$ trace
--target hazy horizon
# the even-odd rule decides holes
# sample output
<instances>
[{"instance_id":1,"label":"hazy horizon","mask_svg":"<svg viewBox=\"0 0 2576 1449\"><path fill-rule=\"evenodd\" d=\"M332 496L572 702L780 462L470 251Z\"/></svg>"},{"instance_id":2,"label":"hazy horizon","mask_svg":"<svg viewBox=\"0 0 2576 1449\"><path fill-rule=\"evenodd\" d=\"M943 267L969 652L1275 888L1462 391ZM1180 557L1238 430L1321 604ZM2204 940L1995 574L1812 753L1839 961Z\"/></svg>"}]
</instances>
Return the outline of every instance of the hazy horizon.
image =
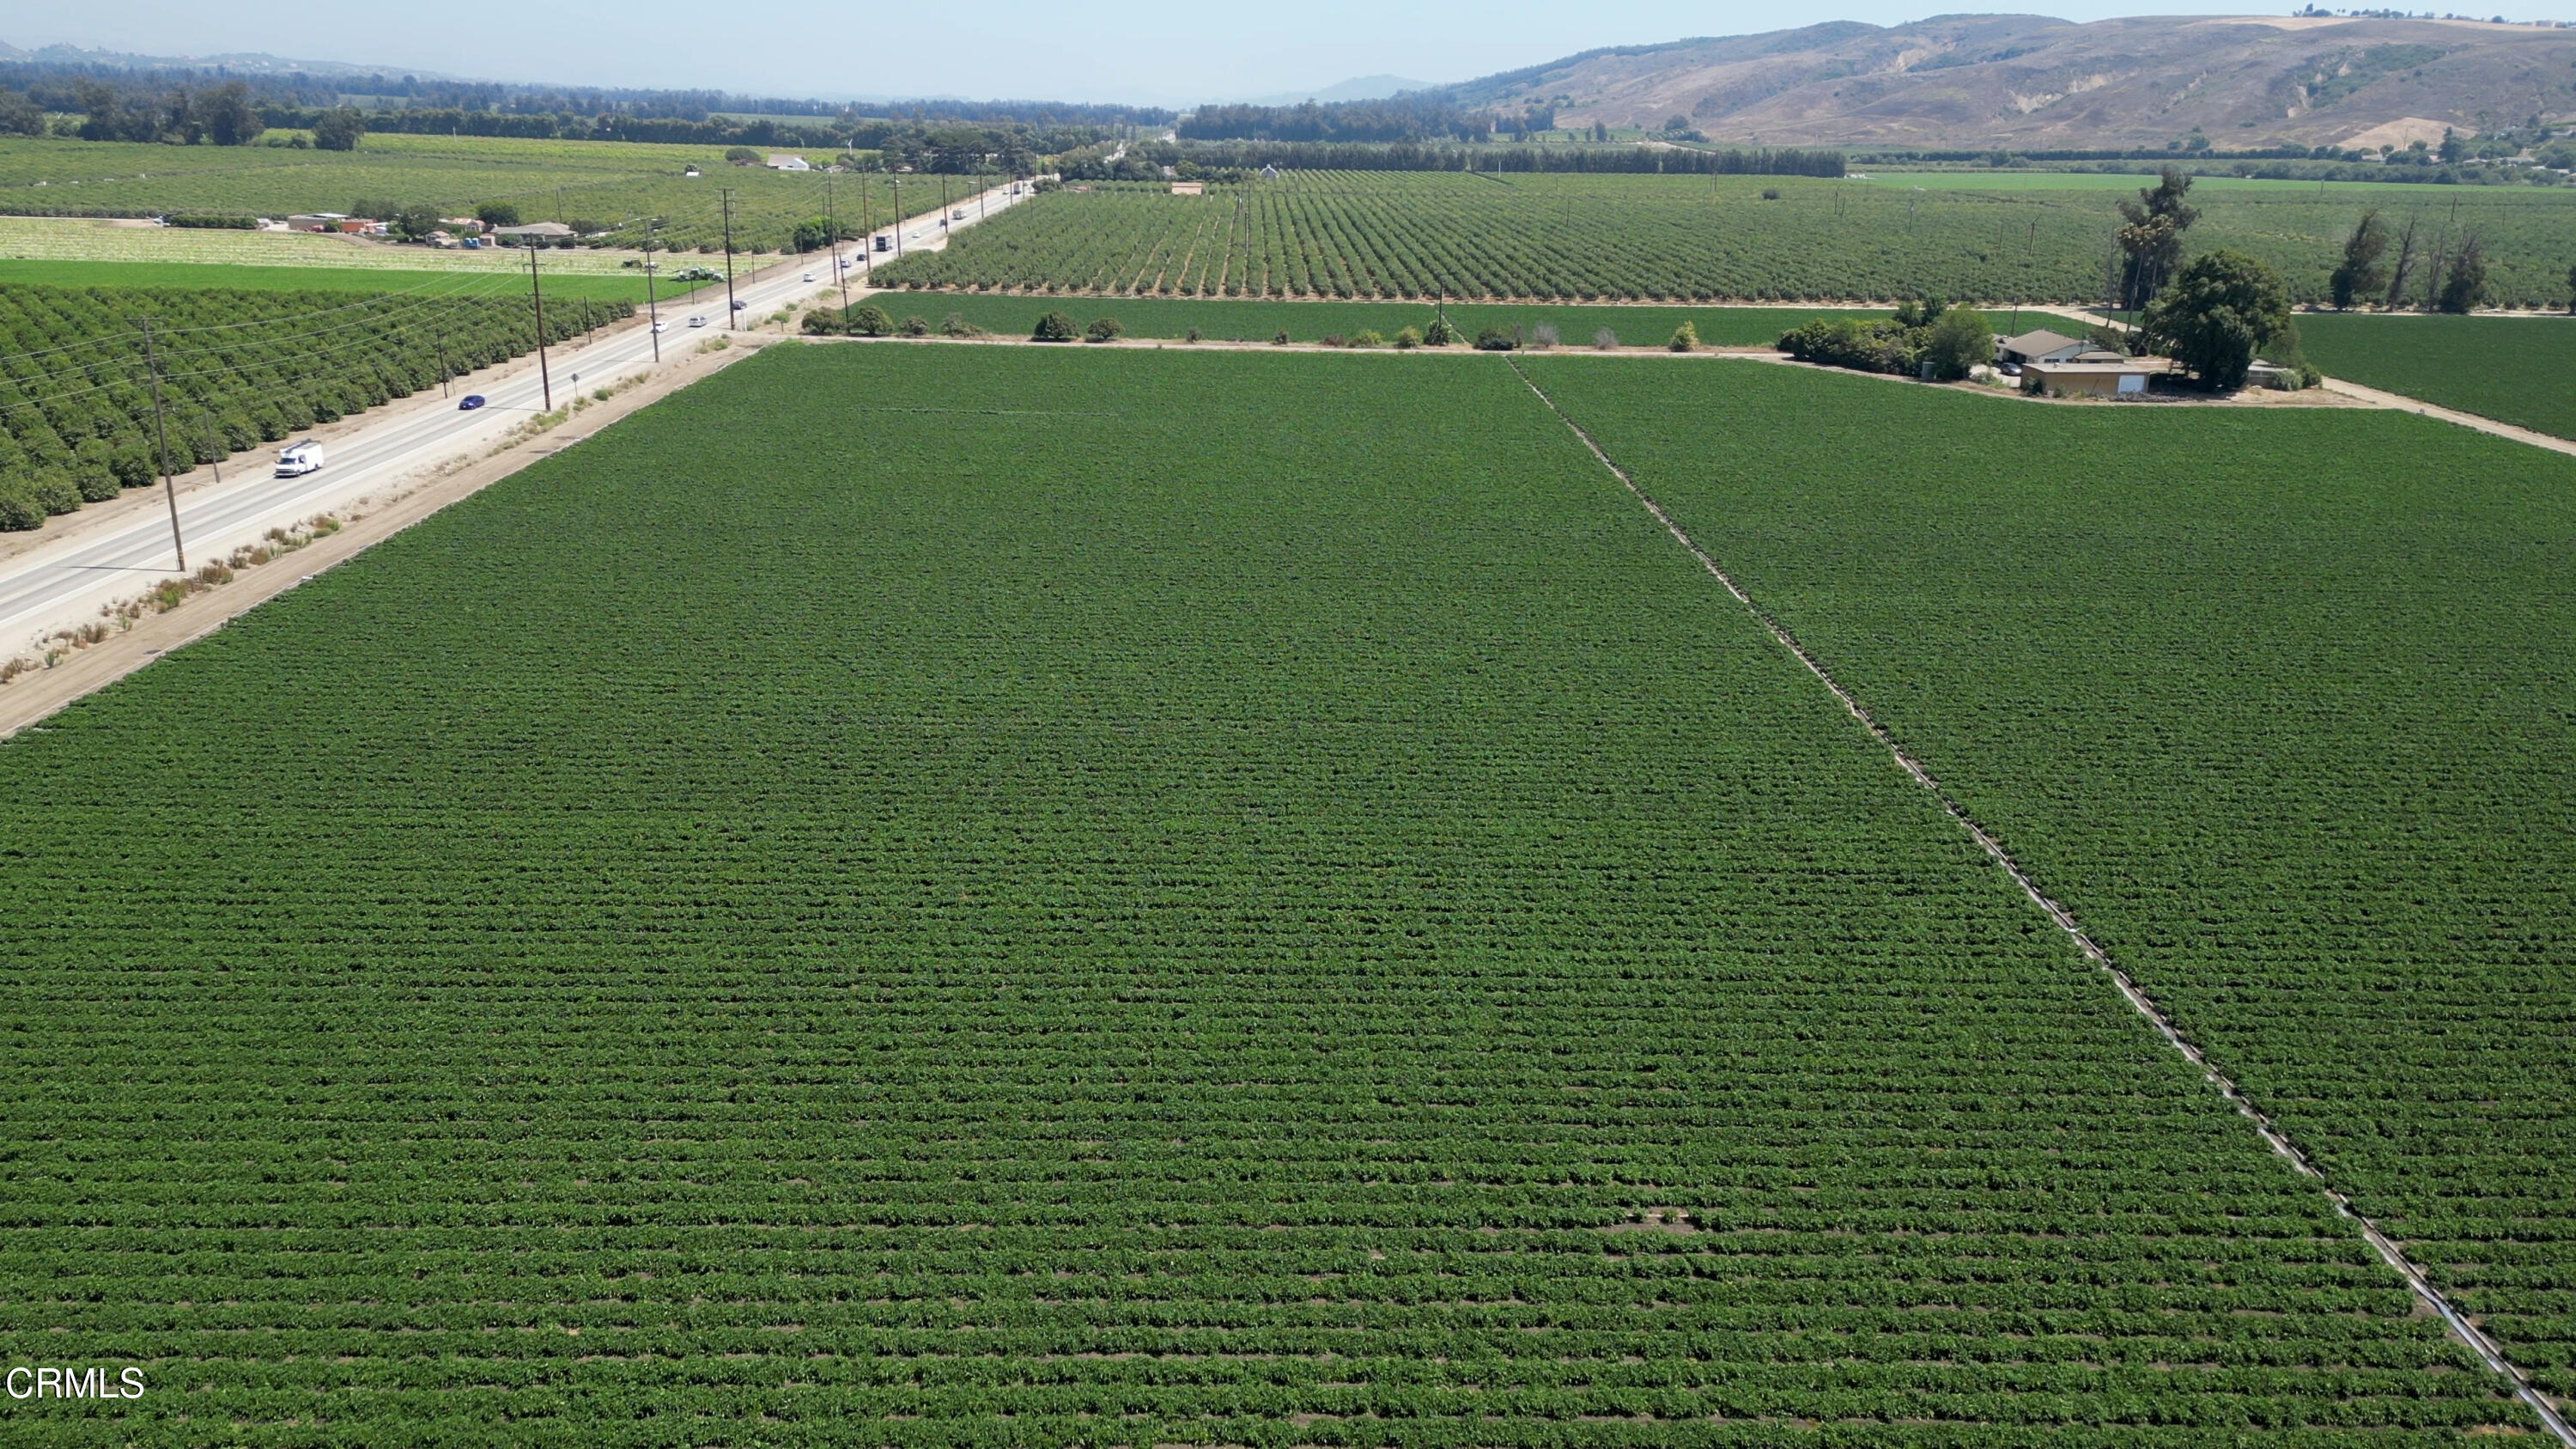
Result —
<instances>
[{"instance_id":1,"label":"hazy horizon","mask_svg":"<svg viewBox=\"0 0 2576 1449\"><path fill-rule=\"evenodd\" d=\"M169 57L248 53L516 83L683 89L822 99L955 96L1184 106L1213 100L1320 92L1352 78L1391 74L1452 83L1602 47L1793 28L1767 7L1632 0L1580 9L1510 0L1496 6L1438 0L1397 10L1324 0L1286 23L1152 0L1120 12L1117 23L1066 25L1060 10L1007 2L961 24L925 11L865 12L713 39L676 0L640 0L614 7L590 1L506 13L351 6L326 0L278 0L253 12L208 10L187 0L96 0L73 15L59 12L1 39L30 50L54 43ZM2036 12L2074 21L2161 14L2285 14L2294 8L2150 3L2056 5ZM1801 25L1842 18L1886 26L1925 18L1930 8L1867 0L1835 15L1802 18ZM848 31L844 46L819 43L817 32ZM2507 19L2558 19L2564 15L2506 10Z\"/></svg>"}]
</instances>

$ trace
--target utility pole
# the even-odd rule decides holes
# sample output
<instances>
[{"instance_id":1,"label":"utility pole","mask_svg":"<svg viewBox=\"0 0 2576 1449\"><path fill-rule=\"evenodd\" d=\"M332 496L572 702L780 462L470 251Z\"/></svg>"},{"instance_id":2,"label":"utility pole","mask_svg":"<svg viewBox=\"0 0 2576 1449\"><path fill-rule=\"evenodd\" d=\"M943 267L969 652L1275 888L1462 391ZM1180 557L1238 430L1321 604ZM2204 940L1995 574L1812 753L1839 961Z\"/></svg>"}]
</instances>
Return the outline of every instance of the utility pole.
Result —
<instances>
[{"instance_id":1,"label":"utility pole","mask_svg":"<svg viewBox=\"0 0 2576 1449\"><path fill-rule=\"evenodd\" d=\"M658 306L655 287L655 269L653 245L655 229L658 225L658 217L648 220L648 233L645 248L644 269L648 286L648 316L653 360L658 365L660 326L658 320Z\"/></svg>"},{"instance_id":2,"label":"utility pole","mask_svg":"<svg viewBox=\"0 0 2576 1449\"><path fill-rule=\"evenodd\" d=\"M846 281L843 269L843 254L838 250L841 239L838 234L831 173L827 171L824 178L826 191L828 244L831 250L836 285L840 288L841 304L845 315L848 308Z\"/></svg>"},{"instance_id":3,"label":"utility pole","mask_svg":"<svg viewBox=\"0 0 2576 1449\"><path fill-rule=\"evenodd\" d=\"M140 320L147 353L147 362L155 410L156 434L159 446L159 457L171 521L177 568L183 573L186 567L183 541L175 497L175 485L172 479L156 350L153 343L149 316Z\"/></svg>"},{"instance_id":4,"label":"utility pole","mask_svg":"<svg viewBox=\"0 0 2576 1449\"><path fill-rule=\"evenodd\" d=\"M538 279L537 248L532 242L528 249L530 259L532 295L535 311L537 350L540 361L543 412L551 412L551 390L545 345L541 290Z\"/></svg>"},{"instance_id":5,"label":"utility pole","mask_svg":"<svg viewBox=\"0 0 2576 1449\"><path fill-rule=\"evenodd\" d=\"M874 241L870 207L871 186L863 179L862 184L862 262L872 275L872 260Z\"/></svg>"},{"instance_id":6,"label":"utility pole","mask_svg":"<svg viewBox=\"0 0 2576 1449\"><path fill-rule=\"evenodd\" d=\"M891 178L893 194L893 225L895 245L895 253L898 258L902 257L904 240L903 227L904 218L900 201L900 176L896 175Z\"/></svg>"},{"instance_id":7,"label":"utility pole","mask_svg":"<svg viewBox=\"0 0 2576 1449\"><path fill-rule=\"evenodd\" d=\"M735 302L733 271L733 249L730 226L731 212L731 188L721 189L723 217L727 295L728 299L728 331L738 328L738 309Z\"/></svg>"},{"instance_id":8,"label":"utility pole","mask_svg":"<svg viewBox=\"0 0 2576 1449\"><path fill-rule=\"evenodd\" d=\"M435 344L441 373L442 391L442 400L451 397L450 385L451 374L444 354L443 337Z\"/></svg>"},{"instance_id":9,"label":"utility pole","mask_svg":"<svg viewBox=\"0 0 2576 1449\"><path fill-rule=\"evenodd\" d=\"M215 415L210 411L205 418L209 442L211 464L214 474L214 482L218 485L222 484L220 466L223 454L218 433Z\"/></svg>"}]
</instances>

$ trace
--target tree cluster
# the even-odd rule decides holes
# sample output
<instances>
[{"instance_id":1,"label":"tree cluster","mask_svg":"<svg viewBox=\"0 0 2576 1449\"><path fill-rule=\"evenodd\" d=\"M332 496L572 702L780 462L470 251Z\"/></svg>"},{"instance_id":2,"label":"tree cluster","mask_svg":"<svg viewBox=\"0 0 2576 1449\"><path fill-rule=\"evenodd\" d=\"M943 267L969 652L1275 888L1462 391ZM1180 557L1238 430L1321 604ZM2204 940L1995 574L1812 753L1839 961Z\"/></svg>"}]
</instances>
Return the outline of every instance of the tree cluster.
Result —
<instances>
[{"instance_id":1,"label":"tree cluster","mask_svg":"<svg viewBox=\"0 0 2576 1449\"><path fill-rule=\"evenodd\" d=\"M2176 273L2170 285L2141 316L2140 336L2148 348L2180 362L2205 390L2226 391L2241 387L2256 356L2267 350L2295 355L2296 333L2286 287L2267 264L2241 253L2221 248L2195 258Z\"/></svg>"},{"instance_id":2,"label":"tree cluster","mask_svg":"<svg viewBox=\"0 0 2576 1449\"><path fill-rule=\"evenodd\" d=\"M2167 166L2155 187L2141 189L2136 200L2123 199L2118 205L2125 224L2116 237L2124 258L2118 286L2120 306L2130 310L2148 306L2181 261L2183 235L2198 218L2199 211L2185 202L2193 180L2188 173Z\"/></svg>"},{"instance_id":3,"label":"tree cluster","mask_svg":"<svg viewBox=\"0 0 2576 1449\"><path fill-rule=\"evenodd\" d=\"M238 145L256 140L267 127L261 112L254 107L248 85L237 81L195 90L182 86L163 92L123 89L86 78L74 86L76 106L82 117L75 133L83 140ZM29 134L41 133L42 123L28 128L22 111L11 128ZM0 102L0 112L16 109Z\"/></svg>"},{"instance_id":4,"label":"tree cluster","mask_svg":"<svg viewBox=\"0 0 2576 1449\"><path fill-rule=\"evenodd\" d=\"M1398 97L1393 99L1324 104L1309 101L1294 106L1224 105L1203 107L1176 127L1176 134L1184 140L1248 140L1294 142L1416 142L1439 136L1466 138L1479 132L1464 109L1443 100ZM1492 129L1488 119L1482 131Z\"/></svg>"},{"instance_id":5,"label":"tree cluster","mask_svg":"<svg viewBox=\"0 0 2576 1449\"><path fill-rule=\"evenodd\" d=\"M1990 321L1977 309L1949 306L1941 297L1903 302L1892 319L1818 318L1788 331L1778 340L1780 349L1803 361L1855 370L1910 376L1929 375L1938 380L1953 381L1968 378L1971 368L1991 362L1995 340Z\"/></svg>"},{"instance_id":6,"label":"tree cluster","mask_svg":"<svg viewBox=\"0 0 2576 1449\"><path fill-rule=\"evenodd\" d=\"M2398 255L2393 265L2386 260L2392 237L2377 208L2365 210L2345 243L2343 257L2329 279L2332 304L2341 311L2376 299L2388 311L2406 306L2409 286L2417 271L2417 220L2411 217L2397 239ZM2445 232L2435 243L2426 275L2424 305L2444 313L2467 314L2489 299L2490 289L2482 237L2470 230L2453 243Z\"/></svg>"},{"instance_id":7,"label":"tree cluster","mask_svg":"<svg viewBox=\"0 0 2576 1449\"><path fill-rule=\"evenodd\" d=\"M1000 172L1021 176L1037 169L1042 154L1095 142L1098 134L1091 129L1043 131L1025 126L943 126L931 129L905 125L863 128L851 137L852 145L878 150L885 168L954 175Z\"/></svg>"}]
</instances>

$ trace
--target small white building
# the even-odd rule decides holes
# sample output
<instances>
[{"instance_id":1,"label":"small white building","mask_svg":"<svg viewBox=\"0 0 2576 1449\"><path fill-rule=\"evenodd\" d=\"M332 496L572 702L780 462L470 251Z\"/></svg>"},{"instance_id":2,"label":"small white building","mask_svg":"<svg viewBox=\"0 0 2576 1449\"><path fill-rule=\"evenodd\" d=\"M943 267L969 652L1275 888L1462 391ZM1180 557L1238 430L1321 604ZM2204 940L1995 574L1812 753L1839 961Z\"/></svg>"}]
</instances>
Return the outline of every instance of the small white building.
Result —
<instances>
[{"instance_id":1,"label":"small white building","mask_svg":"<svg viewBox=\"0 0 2576 1449\"><path fill-rule=\"evenodd\" d=\"M767 157L766 166L770 169L793 172L804 172L812 169L809 164L802 156L792 154L774 153Z\"/></svg>"}]
</instances>

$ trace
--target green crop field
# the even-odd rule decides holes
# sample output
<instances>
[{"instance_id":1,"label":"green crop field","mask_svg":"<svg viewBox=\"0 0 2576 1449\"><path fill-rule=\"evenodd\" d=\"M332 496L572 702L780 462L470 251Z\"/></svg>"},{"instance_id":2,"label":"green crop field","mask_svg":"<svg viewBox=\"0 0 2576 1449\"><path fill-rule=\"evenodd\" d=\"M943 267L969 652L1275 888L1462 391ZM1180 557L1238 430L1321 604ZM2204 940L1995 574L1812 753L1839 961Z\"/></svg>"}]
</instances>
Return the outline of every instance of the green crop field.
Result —
<instances>
[{"instance_id":1,"label":"green crop field","mask_svg":"<svg viewBox=\"0 0 2576 1449\"><path fill-rule=\"evenodd\" d=\"M1818 178L1300 171L1271 181L1176 198L1159 186L1106 184L1048 195L958 236L945 252L918 254L884 270L887 282L946 288L1236 296L1407 297L1843 301L1935 293L1984 302L2098 300L2118 224L2115 200L2136 187L1923 190ZM2203 212L2188 247L2244 249L2276 266L2299 300L2322 300L2342 242L2364 204L2378 206L2397 223L2420 212L2425 244L2472 229L2484 238L2498 303L2563 304L2576 189L2416 187L2401 198L2382 188L2218 189L2193 197Z\"/></svg>"},{"instance_id":2,"label":"green crop field","mask_svg":"<svg viewBox=\"0 0 2576 1449\"><path fill-rule=\"evenodd\" d=\"M935 326L952 314L973 326L1001 335L1027 336L1043 313L1060 309L1084 325L1100 315L1115 318L1130 337L1178 340L1195 327L1206 339L1268 341L1284 330L1298 343L1373 329L1389 339L1402 327L1424 328L1436 314L1428 302L1342 302L1191 298L1057 298L951 293L927 295L890 291L867 298L899 320L916 315ZM1787 329L1819 316L1885 316L1847 309L1680 307L1655 305L1451 304L1444 309L1449 320L1470 338L1486 326L1556 327L1565 346L1591 346L1599 329L1609 328L1624 346L1661 346L1685 320L1692 323L1702 343L1711 346L1770 346Z\"/></svg>"},{"instance_id":3,"label":"green crop field","mask_svg":"<svg viewBox=\"0 0 2576 1449\"><path fill-rule=\"evenodd\" d=\"M2309 361L2331 376L2567 438L2576 438L2576 322L2564 317L2528 318L2306 314L2298 319L2302 351Z\"/></svg>"},{"instance_id":4,"label":"green crop field","mask_svg":"<svg viewBox=\"0 0 2576 1449\"><path fill-rule=\"evenodd\" d=\"M1 1107L12 1127L0 1331L25 1356L141 1366L142 1400L13 1405L0 1437L24 1444L1139 1445L2426 1445L2529 1422L2337 1218L1493 358L784 345L589 438L0 745ZM1742 380L1860 404L1900 390L1718 363L1601 371L1634 408Z\"/></svg>"},{"instance_id":5,"label":"green crop field","mask_svg":"<svg viewBox=\"0 0 2576 1449\"><path fill-rule=\"evenodd\" d=\"M594 221L616 228L608 236L623 245L641 244L649 217L663 218L657 238L665 245L716 249L723 238L719 188L734 191L736 246L767 251L784 249L796 224L825 214L825 179L820 172L797 174L724 164L721 147L369 134L356 150L344 153L262 146L222 147L0 138L0 213L28 216L136 216L175 212L229 212L280 216L299 211L349 211L362 202L429 204L454 214L494 200L515 204L526 220ZM853 174L832 178L834 213L857 219L864 208L881 224L894 197L888 178ZM904 185L905 211L917 214L933 209L939 177ZM950 187L971 190L972 182L952 177ZM704 172L698 179L681 174L691 164Z\"/></svg>"},{"instance_id":6,"label":"green crop field","mask_svg":"<svg viewBox=\"0 0 2576 1449\"><path fill-rule=\"evenodd\" d=\"M2576 1389L2576 911L2576 671L2576 460L2402 414L2284 410L2255 417L2174 410L2048 409L1747 367L1695 369L1654 395L1556 360L1529 366L1610 453L1841 678L2371 1214L2556 1394ZM2493 321L2501 333L2558 324Z\"/></svg>"},{"instance_id":7,"label":"green crop field","mask_svg":"<svg viewBox=\"0 0 2576 1449\"><path fill-rule=\"evenodd\" d=\"M533 309L524 297L461 295L432 289L391 294L129 287L77 290L0 281L0 530L33 530L45 518L153 481L160 461L150 367L141 323L153 324L170 460L184 468L439 384L439 379L519 355L537 345ZM561 298L546 311L547 341L562 341L634 312L626 302Z\"/></svg>"},{"instance_id":8,"label":"green crop field","mask_svg":"<svg viewBox=\"0 0 2576 1449\"><path fill-rule=\"evenodd\" d=\"M2140 187L2154 185L2161 170L2157 163L2137 163L2144 169L2126 172L2058 171L2036 169L1903 171L1871 166L1849 178L1853 183L1898 189L1916 188L1971 191L2098 190L2132 194ZM2451 188L2433 189L2419 182L2325 182L2226 175L2201 175L2195 179L2195 194L2229 192L2295 193L2313 198L2322 195L2340 202L2387 206L2411 197L2448 206ZM2189 157L2177 156L2173 163L2188 171L2194 164Z\"/></svg>"}]
</instances>

